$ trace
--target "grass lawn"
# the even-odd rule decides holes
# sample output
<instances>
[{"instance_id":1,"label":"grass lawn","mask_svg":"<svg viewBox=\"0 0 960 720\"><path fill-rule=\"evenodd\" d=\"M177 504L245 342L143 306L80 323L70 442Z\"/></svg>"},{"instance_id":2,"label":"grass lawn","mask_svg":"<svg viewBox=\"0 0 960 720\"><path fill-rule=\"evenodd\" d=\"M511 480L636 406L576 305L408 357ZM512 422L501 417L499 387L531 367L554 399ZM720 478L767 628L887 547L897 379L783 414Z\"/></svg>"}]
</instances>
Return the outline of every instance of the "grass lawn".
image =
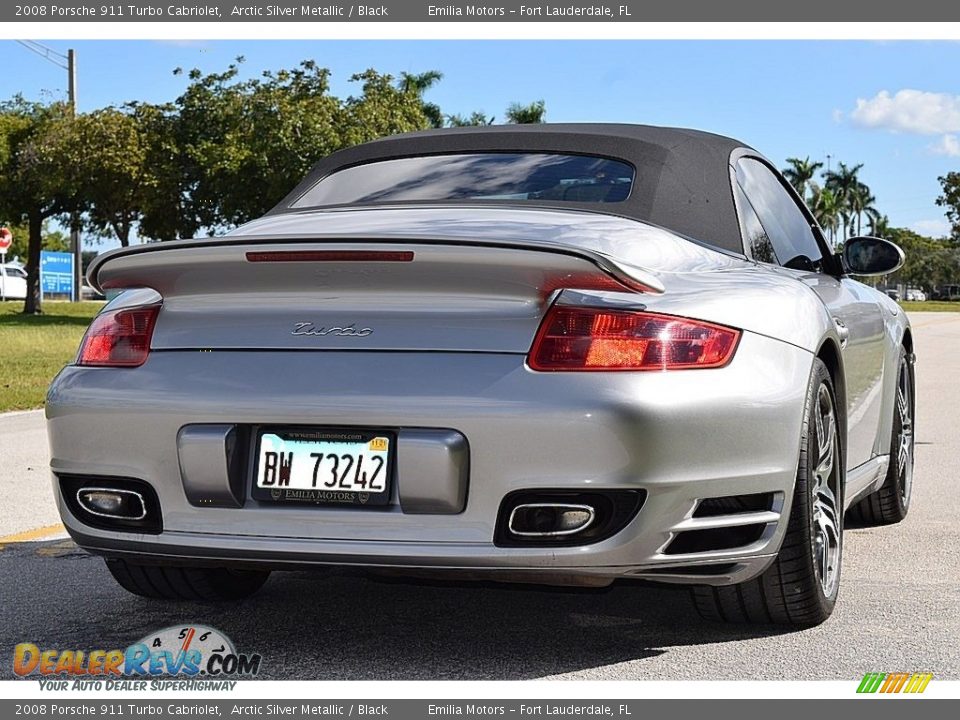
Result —
<instances>
[{"instance_id":1,"label":"grass lawn","mask_svg":"<svg viewBox=\"0 0 960 720\"><path fill-rule=\"evenodd\" d=\"M23 316L23 301L0 302L0 412L42 407L49 382L65 364L73 359L84 331L97 311L103 306L103 302L90 302L74 303L47 301L43 303L44 314L39 316Z\"/></svg>"},{"instance_id":2,"label":"grass lawn","mask_svg":"<svg viewBox=\"0 0 960 720\"><path fill-rule=\"evenodd\" d=\"M899 303L906 311L927 312L960 312L960 302L940 301L910 302L903 301Z\"/></svg>"}]
</instances>

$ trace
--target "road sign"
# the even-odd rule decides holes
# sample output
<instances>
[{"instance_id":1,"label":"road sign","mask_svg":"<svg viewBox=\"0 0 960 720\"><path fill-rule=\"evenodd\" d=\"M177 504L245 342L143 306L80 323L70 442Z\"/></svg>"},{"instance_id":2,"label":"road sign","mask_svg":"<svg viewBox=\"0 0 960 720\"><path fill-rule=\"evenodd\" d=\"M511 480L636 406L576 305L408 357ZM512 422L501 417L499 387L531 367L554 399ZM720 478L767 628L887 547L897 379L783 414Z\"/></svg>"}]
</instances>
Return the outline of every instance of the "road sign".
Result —
<instances>
[{"instance_id":1,"label":"road sign","mask_svg":"<svg viewBox=\"0 0 960 720\"><path fill-rule=\"evenodd\" d=\"M73 265L74 259L72 254L68 252L41 251L40 271L41 277L41 290L43 295L54 294L72 296L74 281Z\"/></svg>"},{"instance_id":2,"label":"road sign","mask_svg":"<svg viewBox=\"0 0 960 720\"><path fill-rule=\"evenodd\" d=\"M0 227L0 255L5 255L11 244L12 244L13 238L11 231L5 227Z\"/></svg>"}]
</instances>

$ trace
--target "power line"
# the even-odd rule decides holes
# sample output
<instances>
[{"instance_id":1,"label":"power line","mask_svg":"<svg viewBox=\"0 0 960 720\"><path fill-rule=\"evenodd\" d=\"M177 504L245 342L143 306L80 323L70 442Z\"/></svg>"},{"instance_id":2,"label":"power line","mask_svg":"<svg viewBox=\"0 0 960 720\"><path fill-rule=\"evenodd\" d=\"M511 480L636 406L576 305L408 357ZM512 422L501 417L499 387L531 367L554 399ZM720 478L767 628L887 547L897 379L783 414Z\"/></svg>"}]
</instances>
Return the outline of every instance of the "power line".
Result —
<instances>
[{"instance_id":1,"label":"power line","mask_svg":"<svg viewBox=\"0 0 960 720\"><path fill-rule=\"evenodd\" d=\"M32 52L40 56L49 62L64 70L68 69L68 56L58 52L51 48L35 41L25 40L16 40L16 42Z\"/></svg>"}]
</instances>

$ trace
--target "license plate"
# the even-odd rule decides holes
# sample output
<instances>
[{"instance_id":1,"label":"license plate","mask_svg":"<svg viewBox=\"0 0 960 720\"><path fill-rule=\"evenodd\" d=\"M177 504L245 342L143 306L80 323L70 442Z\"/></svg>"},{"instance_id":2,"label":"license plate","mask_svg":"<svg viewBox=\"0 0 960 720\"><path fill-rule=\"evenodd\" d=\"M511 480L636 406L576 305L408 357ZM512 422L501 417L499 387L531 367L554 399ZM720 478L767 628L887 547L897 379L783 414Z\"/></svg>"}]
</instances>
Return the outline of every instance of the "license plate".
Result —
<instances>
[{"instance_id":1,"label":"license plate","mask_svg":"<svg viewBox=\"0 0 960 720\"><path fill-rule=\"evenodd\" d=\"M259 433L256 453L253 497L260 500L367 505L382 505L389 502L394 437L391 433L375 431L334 431L315 429L265 429Z\"/></svg>"}]
</instances>

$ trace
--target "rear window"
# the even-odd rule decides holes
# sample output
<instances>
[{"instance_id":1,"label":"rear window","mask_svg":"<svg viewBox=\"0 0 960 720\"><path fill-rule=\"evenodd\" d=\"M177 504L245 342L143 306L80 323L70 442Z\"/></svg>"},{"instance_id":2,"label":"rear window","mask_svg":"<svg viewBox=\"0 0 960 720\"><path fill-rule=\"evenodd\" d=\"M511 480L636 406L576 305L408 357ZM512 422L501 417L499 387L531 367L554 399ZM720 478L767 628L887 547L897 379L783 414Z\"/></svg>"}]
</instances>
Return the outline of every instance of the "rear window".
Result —
<instances>
[{"instance_id":1,"label":"rear window","mask_svg":"<svg viewBox=\"0 0 960 720\"><path fill-rule=\"evenodd\" d=\"M481 200L598 203L620 202L628 198L633 182L635 170L625 162L593 156L536 153L477 153L425 156L379 161L343 169L321 179L294 203L293 207L312 207L333 205L423 201Z\"/></svg>"}]
</instances>

